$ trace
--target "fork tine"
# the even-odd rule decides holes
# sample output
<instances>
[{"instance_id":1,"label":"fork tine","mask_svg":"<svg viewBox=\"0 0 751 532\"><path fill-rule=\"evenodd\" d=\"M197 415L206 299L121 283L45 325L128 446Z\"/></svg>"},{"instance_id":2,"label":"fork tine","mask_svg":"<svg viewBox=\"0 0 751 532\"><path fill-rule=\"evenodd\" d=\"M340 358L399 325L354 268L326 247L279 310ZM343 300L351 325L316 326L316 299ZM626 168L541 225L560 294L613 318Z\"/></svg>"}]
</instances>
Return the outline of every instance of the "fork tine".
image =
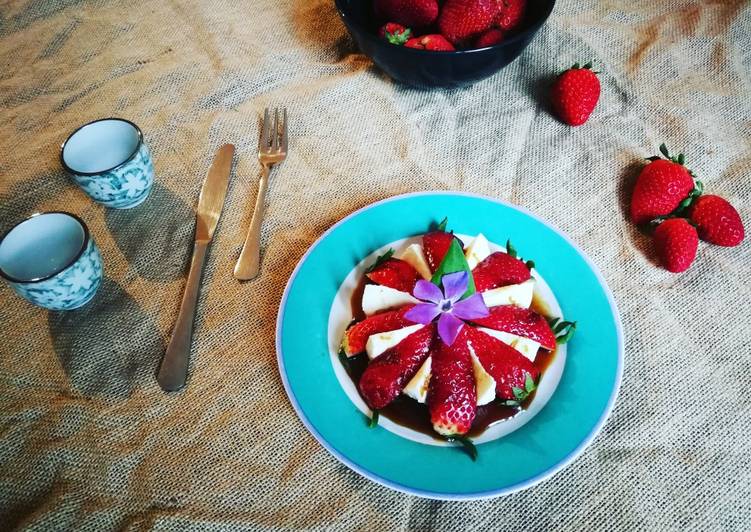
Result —
<instances>
[{"instance_id":1,"label":"fork tine","mask_svg":"<svg viewBox=\"0 0 751 532\"><path fill-rule=\"evenodd\" d=\"M264 112L264 116L262 128L262 133L260 137L259 144L259 151L266 151L268 150L270 130L270 119L269 110L267 107Z\"/></svg>"},{"instance_id":2,"label":"fork tine","mask_svg":"<svg viewBox=\"0 0 751 532\"><path fill-rule=\"evenodd\" d=\"M277 152L279 148L279 112L278 108L275 108L274 117L274 121L272 131L272 151Z\"/></svg>"},{"instance_id":3,"label":"fork tine","mask_svg":"<svg viewBox=\"0 0 751 532\"><path fill-rule=\"evenodd\" d=\"M282 139L281 141L282 151L286 153L288 148L288 132L287 121L288 123L287 114L287 109L286 106L283 110L283 120Z\"/></svg>"}]
</instances>

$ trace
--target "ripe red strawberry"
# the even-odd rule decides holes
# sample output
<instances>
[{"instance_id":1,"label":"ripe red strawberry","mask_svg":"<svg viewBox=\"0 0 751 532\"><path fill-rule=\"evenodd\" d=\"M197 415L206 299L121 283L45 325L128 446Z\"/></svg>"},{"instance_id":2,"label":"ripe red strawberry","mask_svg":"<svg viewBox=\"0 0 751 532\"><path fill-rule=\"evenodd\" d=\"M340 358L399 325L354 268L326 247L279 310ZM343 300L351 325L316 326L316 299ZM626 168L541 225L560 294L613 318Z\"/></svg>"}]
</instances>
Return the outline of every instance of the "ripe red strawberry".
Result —
<instances>
[{"instance_id":1,"label":"ripe red strawberry","mask_svg":"<svg viewBox=\"0 0 751 532\"><path fill-rule=\"evenodd\" d=\"M527 392L527 375L529 375L533 382L537 384L540 374L539 369L528 359L512 347L482 331L470 327L466 327L469 331L469 343L483 367L496 382L496 396L501 399L508 400L520 400L518 392L514 394L514 388Z\"/></svg>"},{"instance_id":2,"label":"ripe red strawberry","mask_svg":"<svg viewBox=\"0 0 751 532\"><path fill-rule=\"evenodd\" d=\"M526 0L500 0L500 13L496 21L496 25L503 30L508 31L515 29L520 25L523 19L526 6Z\"/></svg>"},{"instance_id":3,"label":"ripe red strawberry","mask_svg":"<svg viewBox=\"0 0 751 532\"><path fill-rule=\"evenodd\" d=\"M376 410L383 408L394 400L417 372L422 364L429 355L431 347L434 342L434 325L430 324L408 336L398 344L375 358L368 366L360 378L359 387L362 397L371 409Z\"/></svg>"},{"instance_id":4,"label":"ripe red strawberry","mask_svg":"<svg viewBox=\"0 0 751 532\"><path fill-rule=\"evenodd\" d=\"M379 29L379 37L395 45L403 45L411 38L411 29L407 28L403 25L391 22L386 24Z\"/></svg>"},{"instance_id":5,"label":"ripe red strawberry","mask_svg":"<svg viewBox=\"0 0 751 532\"><path fill-rule=\"evenodd\" d=\"M507 253L499 252L495 252L486 258L476 266L472 272L475 283L476 291L483 292L495 288L524 282L531 277L530 271L527 267L525 263Z\"/></svg>"},{"instance_id":6,"label":"ripe red strawberry","mask_svg":"<svg viewBox=\"0 0 751 532\"><path fill-rule=\"evenodd\" d=\"M474 39L491 28L499 13L499 0L445 0L438 19L438 25L442 34L455 45L465 43Z\"/></svg>"},{"instance_id":7,"label":"ripe red strawberry","mask_svg":"<svg viewBox=\"0 0 751 532\"><path fill-rule=\"evenodd\" d=\"M631 200L630 212L632 220L638 224L648 222L658 217L665 216L674 211L690 195L700 195L702 186L700 182L695 183L690 172L683 164L685 160L683 154L671 158L666 147L663 143L659 148L667 159L662 159L657 156L650 158L650 163L645 166L638 177Z\"/></svg>"},{"instance_id":8,"label":"ripe red strawberry","mask_svg":"<svg viewBox=\"0 0 751 532\"><path fill-rule=\"evenodd\" d=\"M423 28L432 24L438 16L439 12L438 0L374 0L374 6L375 14L380 19L386 21L393 21L408 27Z\"/></svg>"},{"instance_id":9,"label":"ripe red strawberry","mask_svg":"<svg viewBox=\"0 0 751 532\"><path fill-rule=\"evenodd\" d=\"M470 429L476 414L477 404L476 386L471 356L468 349L467 336L470 326L465 326L450 347L438 339L432 354L431 374L427 398L427 402L434 430L440 434L447 436L466 434Z\"/></svg>"},{"instance_id":10,"label":"ripe red strawberry","mask_svg":"<svg viewBox=\"0 0 751 532\"><path fill-rule=\"evenodd\" d=\"M423 247L425 256L431 271L435 272L448 251L454 238L454 234L439 230L426 233L423 237Z\"/></svg>"},{"instance_id":11,"label":"ripe red strawberry","mask_svg":"<svg viewBox=\"0 0 751 532\"><path fill-rule=\"evenodd\" d=\"M509 333L534 340L540 343L543 348L549 350L554 350L556 346L556 336L545 318L531 309L527 309L511 305L504 305L491 307L489 316L472 321L478 325L495 330Z\"/></svg>"},{"instance_id":12,"label":"ripe red strawberry","mask_svg":"<svg viewBox=\"0 0 751 532\"><path fill-rule=\"evenodd\" d=\"M588 119L598 103L601 90L600 82L597 76L591 69L591 62L582 67L577 63L570 69L563 72L553 84L551 97L553 106L560 119L571 126L583 125Z\"/></svg>"},{"instance_id":13,"label":"ripe red strawberry","mask_svg":"<svg viewBox=\"0 0 751 532\"><path fill-rule=\"evenodd\" d=\"M698 233L702 240L721 246L736 246L740 244L745 236L743 223L736 209L724 199L715 195L706 195L698 198L691 208L690 219L698 227Z\"/></svg>"},{"instance_id":14,"label":"ripe red strawberry","mask_svg":"<svg viewBox=\"0 0 751 532\"><path fill-rule=\"evenodd\" d=\"M345 333L342 343L342 347L347 356L352 356L365 351L367 340L371 335L388 331L391 331L414 325L414 323L404 318L404 314L413 307L410 305L397 310L382 312L369 317L364 320L349 327Z\"/></svg>"},{"instance_id":15,"label":"ripe red strawberry","mask_svg":"<svg viewBox=\"0 0 751 532\"><path fill-rule=\"evenodd\" d=\"M475 48L482 48L492 46L497 44L503 41L504 37L504 32L496 28L492 28L484 33L476 40L475 44Z\"/></svg>"},{"instance_id":16,"label":"ripe red strawberry","mask_svg":"<svg viewBox=\"0 0 751 532\"><path fill-rule=\"evenodd\" d=\"M422 278L418 272L407 262L399 259L390 258L381 262L372 270L366 273L367 278L380 285L387 286L405 292L411 293L418 279Z\"/></svg>"},{"instance_id":17,"label":"ripe red strawberry","mask_svg":"<svg viewBox=\"0 0 751 532\"><path fill-rule=\"evenodd\" d=\"M433 51L454 51L455 49L453 45L441 35L437 34L432 34L410 39L409 39L404 46L411 48Z\"/></svg>"},{"instance_id":18,"label":"ripe red strawberry","mask_svg":"<svg viewBox=\"0 0 751 532\"><path fill-rule=\"evenodd\" d=\"M662 263L667 270L678 274L688 269L696 255L698 244L698 235L696 229L683 218L673 218L664 221L656 229L654 235L654 242L657 253Z\"/></svg>"}]
</instances>

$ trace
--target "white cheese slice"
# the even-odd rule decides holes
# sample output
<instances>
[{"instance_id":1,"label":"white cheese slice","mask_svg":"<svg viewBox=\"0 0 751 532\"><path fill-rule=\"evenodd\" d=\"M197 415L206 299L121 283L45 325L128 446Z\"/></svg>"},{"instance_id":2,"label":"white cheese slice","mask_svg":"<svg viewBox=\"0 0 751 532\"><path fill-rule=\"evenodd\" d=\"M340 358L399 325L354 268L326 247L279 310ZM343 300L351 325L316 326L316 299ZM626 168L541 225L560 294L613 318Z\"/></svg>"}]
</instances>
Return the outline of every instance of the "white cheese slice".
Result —
<instances>
[{"instance_id":1,"label":"white cheese slice","mask_svg":"<svg viewBox=\"0 0 751 532\"><path fill-rule=\"evenodd\" d=\"M489 243L485 236L480 232L473 240L466 249L465 254L466 259L469 266L470 270L474 269L476 266L491 254Z\"/></svg>"},{"instance_id":2,"label":"white cheese slice","mask_svg":"<svg viewBox=\"0 0 751 532\"><path fill-rule=\"evenodd\" d=\"M402 393L416 400L420 403L425 403L426 400L431 372L431 357L428 357L418 371L403 390Z\"/></svg>"},{"instance_id":3,"label":"white cheese slice","mask_svg":"<svg viewBox=\"0 0 751 532\"><path fill-rule=\"evenodd\" d=\"M482 331L500 340L506 344L514 348L531 361L534 362L538 351L541 347L540 343L534 340L522 337L509 333L481 327L478 327L478 330Z\"/></svg>"},{"instance_id":4,"label":"white cheese slice","mask_svg":"<svg viewBox=\"0 0 751 532\"><path fill-rule=\"evenodd\" d=\"M408 293L397 290L390 287L372 284L365 285L362 301L363 312L367 315L371 315L381 310L412 304L416 304L420 302Z\"/></svg>"},{"instance_id":5,"label":"white cheese slice","mask_svg":"<svg viewBox=\"0 0 751 532\"><path fill-rule=\"evenodd\" d=\"M502 305L513 305L525 308L529 308L532 302L534 290L534 278L531 278L523 283L501 287L482 292L482 296L486 306L490 307Z\"/></svg>"},{"instance_id":6,"label":"white cheese slice","mask_svg":"<svg viewBox=\"0 0 751 532\"><path fill-rule=\"evenodd\" d=\"M413 243L400 253L396 258L403 260L409 264L426 280L430 280L432 276L430 268L425 258L423 248L419 243Z\"/></svg>"},{"instance_id":7,"label":"white cheese slice","mask_svg":"<svg viewBox=\"0 0 751 532\"><path fill-rule=\"evenodd\" d=\"M476 385L477 399L477 405L479 406L487 404L493 401L496 395L496 384L494 380L491 376L482 366L474 351L473 347L469 343L469 348L472 359L474 373Z\"/></svg>"},{"instance_id":8,"label":"white cheese slice","mask_svg":"<svg viewBox=\"0 0 751 532\"><path fill-rule=\"evenodd\" d=\"M368 356L371 360L391 348L395 346L408 336L426 325L420 324L415 325L406 327L396 330L373 334L368 339L366 345L366 351Z\"/></svg>"}]
</instances>

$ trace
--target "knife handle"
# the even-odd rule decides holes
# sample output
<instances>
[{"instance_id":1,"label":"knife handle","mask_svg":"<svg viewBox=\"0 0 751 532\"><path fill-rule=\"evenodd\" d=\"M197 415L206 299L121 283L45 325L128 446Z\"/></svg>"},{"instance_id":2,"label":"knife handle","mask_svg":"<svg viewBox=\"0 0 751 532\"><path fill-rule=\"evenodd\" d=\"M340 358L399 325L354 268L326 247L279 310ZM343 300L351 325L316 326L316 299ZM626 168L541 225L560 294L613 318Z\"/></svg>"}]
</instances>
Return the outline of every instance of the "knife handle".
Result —
<instances>
[{"instance_id":1,"label":"knife handle","mask_svg":"<svg viewBox=\"0 0 751 532\"><path fill-rule=\"evenodd\" d=\"M260 179L256 203L248 233L238 260L234 270L234 275L236 279L244 281L251 280L258 276L260 265L260 244L261 228L265 204L265 199L270 169L267 165L262 165L262 174Z\"/></svg>"},{"instance_id":2,"label":"knife handle","mask_svg":"<svg viewBox=\"0 0 751 532\"><path fill-rule=\"evenodd\" d=\"M171 339L164 356L156 379L163 391L176 391L182 388L185 384L187 377L191 346L194 318L199 292L202 274L209 245L209 241L195 241L190 268L178 316Z\"/></svg>"}]
</instances>

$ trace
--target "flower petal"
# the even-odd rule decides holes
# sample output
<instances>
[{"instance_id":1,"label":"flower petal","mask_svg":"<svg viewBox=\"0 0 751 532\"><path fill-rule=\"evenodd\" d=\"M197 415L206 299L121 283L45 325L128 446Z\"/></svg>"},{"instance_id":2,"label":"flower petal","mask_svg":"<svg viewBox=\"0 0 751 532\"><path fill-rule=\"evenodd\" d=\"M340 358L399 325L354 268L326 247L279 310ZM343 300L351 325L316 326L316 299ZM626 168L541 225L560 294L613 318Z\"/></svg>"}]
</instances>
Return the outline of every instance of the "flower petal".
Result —
<instances>
[{"instance_id":1,"label":"flower petal","mask_svg":"<svg viewBox=\"0 0 751 532\"><path fill-rule=\"evenodd\" d=\"M420 300L427 301L438 304L443 299L443 295L439 287L427 280L418 280L413 290L413 296Z\"/></svg>"},{"instance_id":2,"label":"flower petal","mask_svg":"<svg viewBox=\"0 0 751 532\"><path fill-rule=\"evenodd\" d=\"M481 294L476 293L468 298L454 303L452 312L455 316L464 320L471 320L489 316L489 311Z\"/></svg>"},{"instance_id":3,"label":"flower petal","mask_svg":"<svg viewBox=\"0 0 751 532\"><path fill-rule=\"evenodd\" d=\"M404 314L405 318L416 323L429 324L440 313L440 309L436 304L430 303L421 303L423 304L418 304Z\"/></svg>"},{"instance_id":4,"label":"flower petal","mask_svg":"<svg viewBox=\"0 0 751 532\"><path fill-rule=\"evenodd\" d=\"M444 343L449 346L451 346L465 324L461 320L449 313L442 313L438 321L438 329L439 335Z\"/></svg>"},{"instance_id":5,"label":"flower petal","mask_svg":"<svg viewBox=\"0 0 751 532\"><path fill-rule=\"evenodd\" d=\"M443 286L444 297L453 303L459 300L467 290L468 284L468 273L465 271L458 272L447 274L443 276L441 281Z\"/></svg>"}]
</instances>

